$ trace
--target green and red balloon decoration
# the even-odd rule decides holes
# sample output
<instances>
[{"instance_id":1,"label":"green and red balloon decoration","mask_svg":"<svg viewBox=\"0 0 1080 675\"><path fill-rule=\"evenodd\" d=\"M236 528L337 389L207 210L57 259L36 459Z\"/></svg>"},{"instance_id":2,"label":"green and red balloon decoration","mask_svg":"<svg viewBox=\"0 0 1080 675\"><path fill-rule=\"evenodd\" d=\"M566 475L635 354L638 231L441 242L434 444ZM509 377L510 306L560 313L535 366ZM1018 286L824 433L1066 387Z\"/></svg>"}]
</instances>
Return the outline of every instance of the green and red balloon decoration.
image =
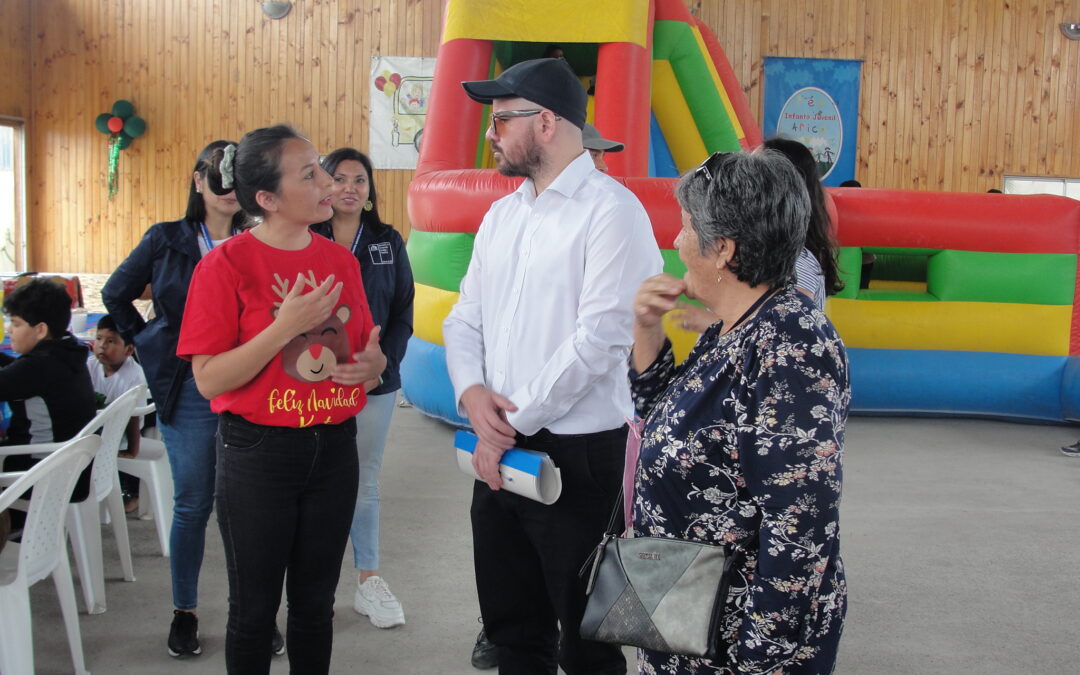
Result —
<instances>
[{"instance_id":1,"label":"green and red balloon decoration","mask_svg":"<svg viewBox=\"0 0 1080 675\"><path fill-rule=\"evenodd\" d=\"M135 115L134 105L129 101L123 99L115 101L110 112L102 113L95 119L95 126L98 131L109 136L108 176L107 181L109 199L111 200L117 191L117 176L119 155L120 151L128 147L134 139L142 135L146 129L146 123L144 119Z\"/></svg>"}]
</instances>

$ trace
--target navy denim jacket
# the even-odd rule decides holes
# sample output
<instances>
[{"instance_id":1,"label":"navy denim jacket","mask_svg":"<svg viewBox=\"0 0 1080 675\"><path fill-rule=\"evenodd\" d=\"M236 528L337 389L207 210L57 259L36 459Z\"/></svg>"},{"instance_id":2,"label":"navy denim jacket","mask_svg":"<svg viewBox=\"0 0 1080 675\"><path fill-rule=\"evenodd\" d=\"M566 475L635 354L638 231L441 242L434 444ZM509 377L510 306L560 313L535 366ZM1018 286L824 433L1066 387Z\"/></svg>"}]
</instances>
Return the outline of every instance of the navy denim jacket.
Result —
<instances>
[{"instance_id":1,"label":"navy denim jacket","mask_svg":"<svg viewBox=\"0 0 1080 675\"><path fill-rule=\"evenodd\" d=\"M192 376L190 363L175 356L188 289L194 269L201 256L198 246L200 224L184 219L176 221L157 223L148 230L138 245L111 275L102 291L104 304L120 330L133 341L161 420L168 423L181 385ZM154 318L147 324L132 303L141 296L147 284L152 285Z\"/></svg>"},{"instance_id":2,"label":"navy denim jacket","mask_svg":"<svg viewBox=\"0 0 1080 675\"><path fill-rule=\"evenodd\" d=\"M401 388L400 365L413 330L414 281L404 242L400 234L390 226L373 226L369 223L365 225L355 252L360 265L364 289L374 323L380 327L380 346L387 359L387 366L382 375L382 384L368 393L375 395L393 392ZM332 239L332 228L329 221L311 226L312 231Z\"/></svg>"}]
</instances>

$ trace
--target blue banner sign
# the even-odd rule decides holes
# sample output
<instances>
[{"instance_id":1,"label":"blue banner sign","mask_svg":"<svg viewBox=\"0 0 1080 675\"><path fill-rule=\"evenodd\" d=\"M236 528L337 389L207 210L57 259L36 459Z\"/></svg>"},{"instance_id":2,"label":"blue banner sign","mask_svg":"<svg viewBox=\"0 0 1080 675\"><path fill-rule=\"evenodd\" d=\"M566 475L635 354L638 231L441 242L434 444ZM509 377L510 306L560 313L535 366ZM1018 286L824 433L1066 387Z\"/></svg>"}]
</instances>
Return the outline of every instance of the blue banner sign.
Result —
<instances>
[{"instance_id":1,"label":"blue banner sign","mask_svg":"<svg viewBox=\"0 0 1080 675\"><path fill-rule=\"evenodd\" d=\"M836 186L844 181L855 177L855 170L861 61L850 60L765 57L764 117L762 127L766 138L780 136L801 142L808 147L817 160L823 183L827 186Z\"/></svg>"}]
</instances>

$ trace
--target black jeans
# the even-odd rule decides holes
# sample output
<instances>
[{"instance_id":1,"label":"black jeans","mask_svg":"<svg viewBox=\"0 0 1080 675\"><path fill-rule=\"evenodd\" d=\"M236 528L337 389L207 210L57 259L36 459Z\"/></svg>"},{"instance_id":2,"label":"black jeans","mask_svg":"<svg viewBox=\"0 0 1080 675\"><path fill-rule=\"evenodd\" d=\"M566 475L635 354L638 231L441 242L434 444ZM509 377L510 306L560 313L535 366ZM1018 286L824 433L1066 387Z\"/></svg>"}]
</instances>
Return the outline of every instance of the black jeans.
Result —
<instances>
[{"instance_id":1,"label":"black jeans","mask_svg":"<svg viewBox=\"0 0 1080 675\"><path fill-rule=\"evenodd\" d=\"M498 648L499 673L514 675L554 675L559 665L570 675L624 675L627 665L619 647L580 639L579 632L586 601L584 581L578 572L603 535L620 489L627 431L626 427L593 434L560 437L543 430L532 437L519 436L516 447L547 452L560 470L564 489L558 501L549 507L503 490L493 491L480 481L475 482L471 513L474 544L474 558L479 600L487 635Z\"/></svg>"},{"instance_id":2,"label":"black jeans","mask_svg":"<svg viewBox=\"0 0 1080 675\"><path fill-rule=\"evenodd\" d=\"M356 499L358 474L354 419L338 425L320 425L299 429L255 425L227 412L221 416L217 440L216 497L217 515L225 550L229 583L229 608L226 638L226 663L228 674L269 673L272 629L280 602L282 585L288 570L286 590L288 603L287 642L291 673L316 674L329 672L333 638L332 621L335 592Z\"/></svg>"}]
</instances>

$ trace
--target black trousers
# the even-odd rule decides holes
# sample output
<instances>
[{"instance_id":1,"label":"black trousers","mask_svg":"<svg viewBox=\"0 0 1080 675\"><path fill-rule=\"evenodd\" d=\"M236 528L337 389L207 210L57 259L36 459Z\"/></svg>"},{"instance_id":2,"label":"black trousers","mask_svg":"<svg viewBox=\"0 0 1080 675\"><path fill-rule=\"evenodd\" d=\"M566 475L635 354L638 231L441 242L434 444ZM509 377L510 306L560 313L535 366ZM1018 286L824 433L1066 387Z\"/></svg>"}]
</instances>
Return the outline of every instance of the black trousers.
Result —
<instances>
[{"instance_id":1,"label":"black trousers","mask_svg":"<svg viewBox=\"0 0 1080 675\"><path fill-rule=\"evenodd\" d=\"M302 429L262 426L225 412L220 418L217 442L216 489L217 516L224 546L229 585L229 610L226 628L225 659L229 675L269 674L272 632L284 582L288 603L287 638L290 672L305 675L325 674L330 671L335 593L356 499L358 476L355 418L336 425L317 425Z\"/></svg>"},{"instance_id":2,"label":"black trousers","mask_svg":"<svg viewBox=\"0 0 1080 675\"><path fill-rule=\"evenodd\" d=\"M471 512L476 580L486 634L498 648L499 673L513 675L554 675L560 665L568 675L625 675L627 666L619 646L583 640L578 635L586 601L585 582L578 573L605 531L621 486L627 428L621 428L592 434L561 436L543 430L534 436L518 436L517 447L547 452L561 472L563 487L560 499L549 507L503 490L494 491L481 481L475 483Z\"/></svg>"}]
</instances>

